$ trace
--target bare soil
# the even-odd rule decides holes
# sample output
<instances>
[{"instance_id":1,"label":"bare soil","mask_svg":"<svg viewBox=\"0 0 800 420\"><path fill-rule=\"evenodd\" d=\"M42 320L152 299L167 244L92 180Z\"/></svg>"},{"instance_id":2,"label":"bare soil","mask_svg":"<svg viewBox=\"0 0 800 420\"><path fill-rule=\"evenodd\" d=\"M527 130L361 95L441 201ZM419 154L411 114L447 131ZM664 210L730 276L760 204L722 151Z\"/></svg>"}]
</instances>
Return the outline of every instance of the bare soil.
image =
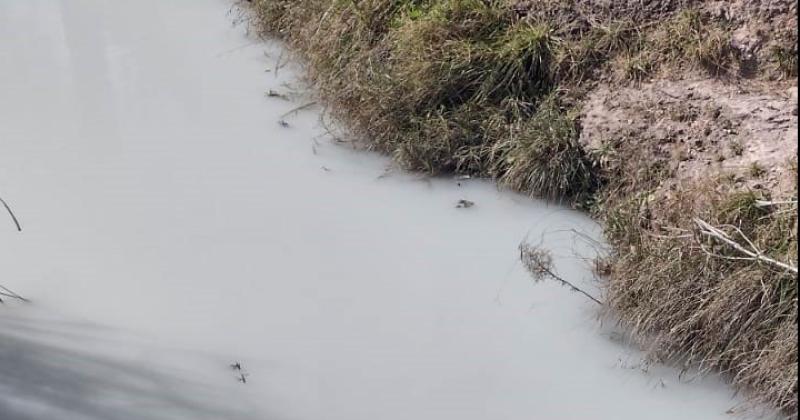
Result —
<instances>
[{"instance_id":1,"label":"bare soil","mask_svg":"<svg viewBox=\"0 0 800 420\"><path fill-rule=\"evenodd\" d=\"M796 181L787 169L798 150L797 86L782 90L751 86L734 85L714 80L657 81L636 87L600 87L589 95L583 109L580 142L587 151L596 154L610 148L636 149L639 158L650 162L665 161L675 182L713 178L723 174L734 174L739 182L750 188L770 190L779 195L790 193L796 186ZM614 165L613 159L605 159L608 165ZM672 184L665 183L665 189Z\"/></svg>"}]
</instances>

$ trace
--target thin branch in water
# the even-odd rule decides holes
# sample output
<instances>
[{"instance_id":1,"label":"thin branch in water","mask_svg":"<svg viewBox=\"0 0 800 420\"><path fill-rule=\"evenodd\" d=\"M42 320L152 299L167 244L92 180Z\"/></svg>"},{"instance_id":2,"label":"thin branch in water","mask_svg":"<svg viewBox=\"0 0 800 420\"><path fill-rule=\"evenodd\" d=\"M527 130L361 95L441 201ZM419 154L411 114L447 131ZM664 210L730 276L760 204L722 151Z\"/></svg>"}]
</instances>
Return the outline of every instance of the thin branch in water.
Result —
<instances>
[{"instance_id":1,"label":"thin branch in water","mask_svg":"<svg viewBox=\"0 0 800 420\"><path fill-rule=\"evenodd\" d=\"M0 199L0 204L1 202L11 217L13 221L16 226L17 230L21 232L22 230L21 226L18 220L10 207L5 200L3 200L1 196Z\"/></svg>"},{"instance_id":2,"label":"thin branch in water","mask_svg":"<svg viewBox=\"0 0 800 420\"><path fill-rule=\"evenodd\" d=\"M25 302L29 302L29 300L21 296L7 288L1 285L0 286L0 296L17 299L21 300ZM18 231L22 231L21 226L18 220L13 212L7 202L0 197L0 201L7 211L11 217ZM0 298L0 303L4 302L2 298Z\"/></svg>"},{"instance_id":3,"label":"thin branch in water","mask_svg":"<svg viewBox=\"0 0 800 420\"><path fill-rule=\"evenodd\" d=\"M277 78L279 70L286 64L282 64L281 62L283 58L284 54L283 49L281 49L281 51L276 61L274 68L274 77Z\"/></svg>"},{"instance_id":4,"label":"thin branch in water","mask_svg":"<svg viewBox=\"0 0 800 420\"><path fill-rule=\"evenodd\" d=\"M344 143L349 142L342 138L344 134L340 135L334 132L334 129L326 122L325 117L331 113L329 111L326 105L320 113L318 118L319 126L326 132L314 137L319 138L326 136L325 135L329 136L332 141L336 143Z\"/></svg>"},{"instance_id":5,"label":"thin branch in water","mask_svg":"<svg viewBox=\"0 0 800 420\"><path fill-rule=\"evenodd\" d=\"M0 296L3 296L9 298L17 299L26 302L30 302L29 300L1 285L0 286ZM0 303L4 302L1 297L0 299Z\"/></svg>"},{"instance_id":6,"label":"thin branch in water","mask_svg":"<svg viewBox=\"0 0 800 420\"><path fill-rule=\"evenodd\" d=\"M519 245L520 254L520 258L523 264L537 281L547 277L557 281L563 286L569 287L572 291L580 293L592 301L602 306L602 302L587 292L555 273L552 267L552 257L549 251L540 247L535 247L525 243Z\"/></svg>"},{"instance_id":7,"label":"thin branch in water","mask_svg":"<svg viewBox=\"0 0 800 420\"><path fill-rule=\"evenodd\" d=\"M286 118L288 116L292 114L295 114L300 111L311 107L317 104L316 100L309 102L294 108L278 117L282 120Z\"/></svg>"},{"instance_id":8,"label":"thin branch in water","mask_svg":"<svg viewBox=\"0 0 800 420\"><path fill-rule=\"evenodd\" d=\"M249 42L245 44L219 52L214 56L218 58L223 56L240 50L254 45L260 44L260 40L255 42Z\"/></svg>"}]
</instances>

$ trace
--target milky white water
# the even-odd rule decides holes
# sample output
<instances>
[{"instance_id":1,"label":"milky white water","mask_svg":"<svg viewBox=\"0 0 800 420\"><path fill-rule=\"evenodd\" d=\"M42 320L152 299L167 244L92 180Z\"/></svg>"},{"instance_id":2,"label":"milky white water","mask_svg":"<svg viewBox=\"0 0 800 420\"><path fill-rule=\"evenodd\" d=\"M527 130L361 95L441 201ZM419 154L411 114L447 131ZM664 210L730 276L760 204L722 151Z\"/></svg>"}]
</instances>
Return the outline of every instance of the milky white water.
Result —
<instances>
[{"instance_id":1,"label":"milky white water","mask_svg":"<svg viewBox=\"0 0 800 420\"><path fill-rule=\"evenodd\" d=\"M674 370L640 365L640 355L598 324L594 304L553 284L533 284L517 261L517 246L526 236L555 250L559 273L596 290L585 265L574 253L590 256L590 248L567 229L598 237L597 226L580 213L497 190L488 182L431 179L387 171L387 159L334 144L322 134L314 108L286 118L291 127L277 125L280 115L306 101L265 97L267 90L287 91L286 83L296 83L297 67L276 68L281 49L246 37L243 26L233 26L224 0L0 0L0 193L19 215L24 231L18 234L4 214L0 218L0 283L33 299L31 304L8 303L0 308L0 419L278 419L331 420L724 419L736 403L729 388L712 379L687 381ZM240 360L249 374L247 384L238 383L231 362ZM470 209L454 208L460 198L477 203Z\"/></svg>"}]
</instances>

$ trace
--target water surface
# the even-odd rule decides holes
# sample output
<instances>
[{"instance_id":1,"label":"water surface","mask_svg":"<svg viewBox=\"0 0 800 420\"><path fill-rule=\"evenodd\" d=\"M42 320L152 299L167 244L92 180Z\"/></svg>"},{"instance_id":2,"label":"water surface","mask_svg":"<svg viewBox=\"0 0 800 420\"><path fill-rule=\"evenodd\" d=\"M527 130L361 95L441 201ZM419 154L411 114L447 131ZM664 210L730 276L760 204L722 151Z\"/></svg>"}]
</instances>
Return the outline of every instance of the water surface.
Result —
<instances>
[{"instance_id":1,"label":"water surface","mask_svg":"<svg viewBox=\"0 0 800 420\"><path fill-rule=\"evenodd\" d=\"M517 260L517 245L526 237L554 249L559 273L595 289L586 263L574 255L590 256L589 248L568 231L573 229L598 238L598 227L582 213L495 189L489 182L424 177L391 171L387 159L331 142L319 125L319 110L312 109L285 117L289 128L277 124L283 114L309 99L295 95L288 101L264 95L269 90L288 93L298 86L298 65L275 66L287 57L281 46L250 39L222 0L29 0L0 2L0 193L14 206L25 231L17 235L10 222L0 224L1 283L33 299L33 305L5 305L0 343L0 417L30 419L58 418L240 418L325 420L722 419L735 403L728 388L713 380L680 383L676 370L643 367L639 355L598 326L594 304L553 284L532 284ZM243 385L227 364L240 360L250 375ZM455 208L461 198L477 203L469 209Z\"/></svg>"}]
</instances>

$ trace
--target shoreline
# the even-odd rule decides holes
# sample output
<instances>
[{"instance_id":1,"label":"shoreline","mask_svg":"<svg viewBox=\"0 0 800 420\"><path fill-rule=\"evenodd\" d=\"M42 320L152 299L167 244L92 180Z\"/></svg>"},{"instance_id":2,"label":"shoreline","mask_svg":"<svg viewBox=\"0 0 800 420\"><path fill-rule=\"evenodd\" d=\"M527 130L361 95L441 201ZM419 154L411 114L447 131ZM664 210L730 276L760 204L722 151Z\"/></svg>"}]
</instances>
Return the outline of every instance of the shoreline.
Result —
<instances>
[{"instance_id":1,"label":"shoreline","mask_svg":"<svg viewBox=\"0 0 800 420\"><path fill-rule=\"evenodd\" d=\"M256 30L283 39L307 66L308 74L324 101L337 110L334 115L358 138L369 139L368 147L391 156L402 168L434 174L453 173L494 179L500 186L544 198L566 201L587 211L603 224L614 254L597 267L609 279L605 292L607 305L660 360L690 359L690 364L706 371L733 372L731 382L756 398L795 416L797 411L796 329L797 285L793 271L763 263L762 254L789 267L797 268L797 217L784 210L797 204L797 163L784 148L797 148L796 62L788 62L784 52L796 47L796 38L779 31L760 36L746 30L766 18L762 10L734 4L726 13L701 8L594 10L589 6L574 13L561 7L565 2L518 2L516 7L473 1L335 3L300 1L261 0L253 3ZM796 19L780 10L769 16L796 28ZM754 76L740 77L755 56L762 61ZM572 27L577 36L559 32L558 25ZM721 236L733 237L739 248L719 240ZM638 15L642 22L625 21L626 13ZM588 25L577 19L588 16L596 20Z\"/></svg>"}]
</instances>

